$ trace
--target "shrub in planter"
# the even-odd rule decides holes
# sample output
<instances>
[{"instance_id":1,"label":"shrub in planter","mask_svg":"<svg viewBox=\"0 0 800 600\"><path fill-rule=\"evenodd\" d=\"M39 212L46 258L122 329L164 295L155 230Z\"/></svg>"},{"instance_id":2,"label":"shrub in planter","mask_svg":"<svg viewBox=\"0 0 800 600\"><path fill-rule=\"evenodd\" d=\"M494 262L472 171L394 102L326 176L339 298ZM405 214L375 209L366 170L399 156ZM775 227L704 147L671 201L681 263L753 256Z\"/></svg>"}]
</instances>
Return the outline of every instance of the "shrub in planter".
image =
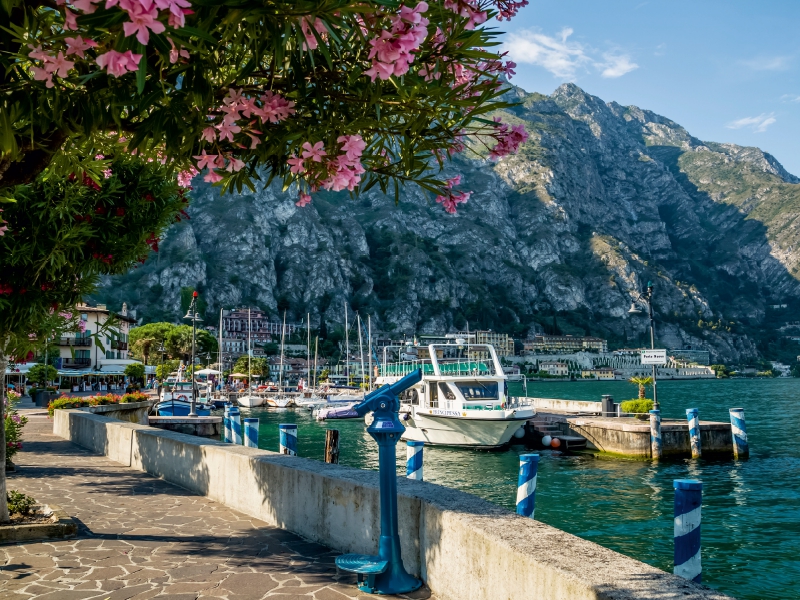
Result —
<instances>
[{"instance_id":1,"label":"shrub in planter","mask_svg":"<svg viewBox=\"0 0 800 600\"><path fill-rule=\"evenodd\" d=\"M12 462L13 457L22 447L21 435L22 429L28 420L26 416L20 416L14 408L19 399L19 395L14 393L9 393L6 398L5 403L5 428L6 450L6 467L10 467Z\"/></svg>"},{"instance_id":2,"label":"shrub in planter","mask_svg":"<svg viewBox=\"0 0 800 600\"><path fill-rule=\"evenodd\" d=\"M650 418L645 416L649 411L653 409L653 401L649 399L633 399L631 400L625 401L620 404L620 410L624 413L644 413L638 418Z\"/></svg>"},{"instance_id":3,"label":"shrub in planter","mask_svg":"<svg viewBox=\"0 0 800 600\"><path fill-rule=\"evenodd\" d=\"M7 493L7 498L9 514L15 514L26 515L31 513L36 504L35 499L22 493L10 489Z\"/></svg>"},{"instance_id":4,"label":"shrub in planter","mask_svg":"<svg viewBox=\"0 0 800 600\"><path fill-rule=\"evenodd\" d=\"M145 394L138 391L134 392L123 394L120 400L121 403L130 403L143 402L148 400L148 396Z\"/></svg>"}]
</instances>

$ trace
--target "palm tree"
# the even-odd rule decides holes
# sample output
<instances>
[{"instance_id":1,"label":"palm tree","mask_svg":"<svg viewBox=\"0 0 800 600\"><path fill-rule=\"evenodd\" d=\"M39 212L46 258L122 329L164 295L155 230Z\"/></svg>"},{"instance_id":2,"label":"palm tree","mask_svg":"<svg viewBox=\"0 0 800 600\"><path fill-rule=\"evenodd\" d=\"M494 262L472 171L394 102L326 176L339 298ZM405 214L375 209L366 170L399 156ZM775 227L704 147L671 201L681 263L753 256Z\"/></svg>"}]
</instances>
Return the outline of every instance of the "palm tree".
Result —
<instances>
[{"instance_id":1,"label":"palm tree","mask_svg":"<svg viewBox=\"0 0 800 600\"><path fill-rule=\"evenodd\" d=\"M645 390L646 386L652 386L653 382L653 378L650 376L644 377L640 376L636 376L629 379L629 383L633 384L638 385L639 389L639 399L641 400L645 399Z\"/></svg>"},{"instance_id":2,"label":"palm tree","mask_svg":"<svg viewBox=\"0 0 800 600\"><path fill-rule=\"evenodd\" d=\"M148 358L156 342L156 339L148 337L149 338L143 338L136 341L131 348L132 354L142 356L144 360L144 365L147 365Z\"/></svg>"}]
</instances>

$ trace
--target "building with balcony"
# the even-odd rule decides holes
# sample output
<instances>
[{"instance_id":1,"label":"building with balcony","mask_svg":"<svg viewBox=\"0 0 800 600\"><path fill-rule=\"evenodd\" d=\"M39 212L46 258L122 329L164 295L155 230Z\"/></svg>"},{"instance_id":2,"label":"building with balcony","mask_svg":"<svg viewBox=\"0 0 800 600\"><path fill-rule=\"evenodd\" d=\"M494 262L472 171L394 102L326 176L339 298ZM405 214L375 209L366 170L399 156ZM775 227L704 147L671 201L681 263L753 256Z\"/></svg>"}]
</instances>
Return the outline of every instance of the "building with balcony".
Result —
<instances>
[{"instance_id":1,"label":"building with balcony","mask_svg":"<svg viewBox=\"0 0 800 600\"><path fill-rule=\"evenodd\" d=\"M264 344L280 341L283 322L270 321L268 315L260 309L239 308L222 312L222 329L223 347L228 340L244 340L244 350L240 353L245 354L248 335L248 318L249 320L249 330L253 344ZM303 327L302 325L287 323L285 333L287 338Z\"/></svg>"},{"instance_id":2,"label":"building with balcony","mask_svg":"<svg viewBox=\"0 0 800 600\"><path fill-rule=\"evenodd\" d=\"M575 353L582 351L592 351L602 353L608 352L608 347L607 340L600 338L587 336L583 337L576 337L569 335L560 336L552 335L536 335L534 338L523 341L523 354Z\"/></svg>"},{"instance_id":3,"label":"building with balcony","mask_svg":"<svg viewBox=\"0 0 800 600\"><path fill-rule=\"evenodd\" d=\"M139 362L128 358L128 337L130 329L136 324L135 315L129 314L126 303L122 305L122 309L117 313L108 309L106 305L90 306L86 304L80 304L75 309L79 314L85 331L57 338L56 343L59 348L59 356L56 360L56 366L62 377L79 379L85 376L121 376L128 364Z\"/></svg>"},{"instance_id":4,"label":"building with balcony","mask_svg":"<svg viewBox=\"0 0 800 600\"><path fill-rule=\"evenodd\" d=\"M547 373L552 376L569 376L569 367L567 363L556 361L543 361L539 363L539 370Z\"/></svg>"}]
</instances>

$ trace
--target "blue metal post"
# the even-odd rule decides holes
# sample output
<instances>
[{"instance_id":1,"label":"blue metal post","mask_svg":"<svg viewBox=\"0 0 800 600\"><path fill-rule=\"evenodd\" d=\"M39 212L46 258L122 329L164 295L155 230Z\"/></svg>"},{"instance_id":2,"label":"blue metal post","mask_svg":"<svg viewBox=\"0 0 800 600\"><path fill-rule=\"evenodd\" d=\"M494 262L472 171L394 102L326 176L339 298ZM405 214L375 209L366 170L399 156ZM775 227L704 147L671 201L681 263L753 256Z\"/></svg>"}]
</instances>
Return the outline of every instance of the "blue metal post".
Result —
<instances>
[{"instance_id":1,"label":"blue metal post","mask_svg":"<svg viewBox=\"0 0 800 600\"><path fill-rule=\"evenodd\" d=\"M226 443L231 443L232 439L232 433L230 417L229 411L230 413L231 406L225 404L224 409L223 422L224 426L223 441Z\"/></svg>"},{"instance_id":2,"label":"blue metal post","mask_svg":"<svg viewBox=\"0 0 800 600\"><path fill-rule=\"evenodd\" d=\"M675 495L674 504L674 574L698 583L702 581L701 552L701 522L702 482L695 480L674 480Z\"/></svg>"},{"instance_id":3,"label":"blue metal post","mask_svg":"<svg viewBox=\"0 0 800 600\"><path fill-rule=\"evenodd\" d=\"M259 418L244 418L244 445L249 447L258 448Z\"/></svg>"},{"instance_id":4,"label":"blue metal post","mask_svg":"<svg viewBox=\"0 0 800 600\"><path fill-rule=\"evenodd\" d=\"M241 415L239 409L233 406L229 411L229 417L231 425L231 441L233 444L240 445L242 444L242 430Z\"/></svg>"},{"instance_id":5,"label":"blue metal post","mask_svg":"<svg viewBox=\"0 0 800 600\"><path fill-rule=\"evenodd\" d=\"M423 452L424 442L420 441L407 441L407 468L406 472L407 478L422 481L423 479Z\"/></svg>"},{"instance_id":6,"label":"blue metal post","mask_svg":"<svg viewBox=\"0 0 800 600\"><path fill-rule=\"evenodd\" d=\"M538 463L540 458L539 454L525 454L520 456L520 465L518 479L518 484L516 502L516 510L517 514L527 517L534 518L535 504L535 496L537 480Z\"/></svg>"},{"instance_id":7,"label":"blue metal post","mask_svg":"<svg viewBox=\"0 0 800 600\"><path fill-rule=\"evenodd\" d=\"M733 449L735 458L745 458L749 456L749 450L744 411L744 408L732 408L729 409L733 442Z\"/></svg>"},{"instance_id":8,"label":"blue metal post","mask_svg":"<svg viewBox=\"0 0 800 600\"><path fill-rule=\"evenodd\" d=\"M700 428L699 419L699 411L696 407L690 409L686 409L689 431L692 458L698 458L702 455L701 448Z\"/></svg>"},{"instance_id":9,"label":"blue metal post","mask_svg":"<svg viewBox=\"0 0 800 600\"><path fill-rule=\"evenodd\" d=\"M654 460L659 460L662 456L661 418L660 410L650 410L650 429L651 451L651 455Z\"/></svg>"},{"instance_id":10,"label":"blue metal post","mask_svg":"<svg viewBox=\"0 0 800 600\"><path fill-rule=\"evenodd\" d=\"M297 424L279 424L279 453L296 456L297 454Z\"/></svg>"},{"instance_id":11,"label":"blue metal post","mask_svg":"<svg viewBox=\"0 0 800 600\"><path fill-rule=\"evenodd\" d=\"M369 395L353 409L361 416L372 410L375 418L366 431L377 441L379 449L380 514L381 531L377 556L352 554L342 555L336 558L337 568L358 574L358 588L364 592L390 595L411 592L421 587L422 582L405 570L402 560L399 534L397 488L396 446L405 430L399 418L399 394L419 382L423 376L419 368L394 384L384 386Z\"/></svg>"}]
</instances>

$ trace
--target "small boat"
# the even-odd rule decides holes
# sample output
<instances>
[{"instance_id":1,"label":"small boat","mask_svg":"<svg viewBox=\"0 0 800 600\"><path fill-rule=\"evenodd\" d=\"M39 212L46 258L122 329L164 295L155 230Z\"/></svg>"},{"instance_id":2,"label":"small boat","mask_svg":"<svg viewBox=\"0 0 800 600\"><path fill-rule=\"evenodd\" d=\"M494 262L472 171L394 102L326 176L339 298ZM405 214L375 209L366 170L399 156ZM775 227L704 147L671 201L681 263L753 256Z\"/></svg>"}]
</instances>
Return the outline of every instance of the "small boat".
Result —
<instances>
[{"instance_id":1,"label":"small boat","mask_svg":"<svg viewBox=\"0 0 800 600\"><path fill-rule=\"evenodd\" d=\"M357 419L361 417L358 414L354 409L356 402L351 402L345 405L337 404L326 404L318 407L313 410L312 415L317 421L340 419Z\"/></svg>"},{"instance_id":2,"label":"small boat","mask_svg":"<svg viewBox=\"0 0 800 600\"><path fill-rule=\"evenodd\" d=\"M249 390L248 392L237 397L237 403L241 406L247 408L252 408L264 405L266 401L265 397Z\"/></svg>"},{"instance_id":3,"label":"small boat","mask_svg":"<svg viewBox=\"0 0 800 600\"><path fill-rule=\"evenodd\" d=\"M393 383L416 369L422 370L422 381L400 395L400 413L406 428L401 439L409 441L423 441L427 444L487 449L504 447L520 434L520 430L537 412L525 399L509 397L507 387L507 379L493 346L486 344L469 344L465 350L462 343L456 344L430 344L424 353L417 352L425 347L404 348L399 346L384 347L384 360L380 367L381 372L376 382L380 385ZM386 354L393 349L399 356L398 362L389 362Z\"/></svg>"},{"instance_id":4,"label":"small boat","mask_svg":"<svg viewBox=\"0 0 800 600\"><path fill-rule=\"evenodd\" d=\"M283 394L279 395L271 396L266 398L266 405L275 408L287 408L295 406L295 401L294 397Z\"/></svg>"},{"instance_id":5,"label":"small boat","mask_svg":"<svg viewBox=\"0 0 800 600\"><path fill-rule=\"evenodd\" d=\"M153 409L156 415L161 416L173 416L180 417L189 415L191 411L192 382L188 381L173 381L169 387L163 386L159 400L155 405ZM212 406L203 401L198 394L195 406L195 411L198 416L210 416L211 412Z\"/></svg>"}]
</instances>

